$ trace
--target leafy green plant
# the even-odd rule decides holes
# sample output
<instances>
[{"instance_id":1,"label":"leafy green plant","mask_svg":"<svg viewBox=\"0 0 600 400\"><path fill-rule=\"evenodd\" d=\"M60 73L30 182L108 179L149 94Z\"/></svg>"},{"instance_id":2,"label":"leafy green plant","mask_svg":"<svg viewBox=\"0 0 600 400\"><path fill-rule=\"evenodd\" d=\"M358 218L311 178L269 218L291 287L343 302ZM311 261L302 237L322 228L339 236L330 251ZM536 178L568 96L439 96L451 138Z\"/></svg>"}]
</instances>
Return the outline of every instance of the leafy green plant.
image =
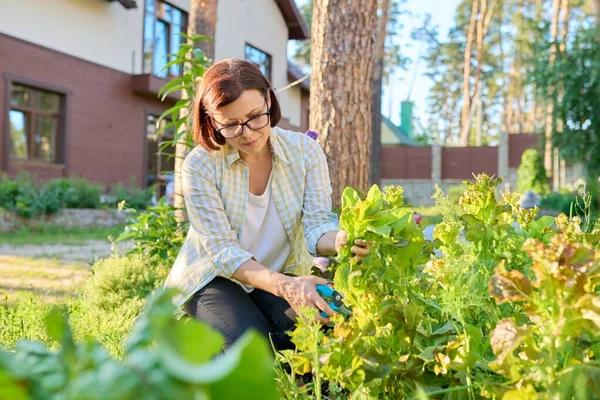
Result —
<instances>
[{"instance_id":1,"label":"leafy green plant","mask_svg":"<svg viewBox=\"0 0 600 400\"><path fill-rule=\"evenodd\" d=\"M490 292L498 304L513 303L522 311L499 321L491 334L490 340L496 358L490 365L493 370L507 377L511 383L494 389L505 398L544 398L547 393L563 399L587 399L600 397L600 361L597 356L600 346L600 255L585 245L571 242L564 235L556 235L548 245L536 240L528 240L524 246L533 260L532 270L535 277L530 279L519 271L506 271L501 264L490 281Z\"/></svg>"},{"instance_id":2,"label":"leafy green plant","mask_svg":"<svg viewBox=\"0 0 600 400\"><path fill-rule=\"evenodd\" d=\"M523 152L520 164L517 171L517 188L520 193L524 193L530 190L542 195L548 193L550 190L549 182L544 165L542 157L539 151L535 149L528 149Z\"/></svg>"},{"instance_id":3,"label":"leafy green plant","mask_svg":"<svg viewBox=\"0 0 600 400\"><path fill-rule=\"evenodd\" d=\"M130 219L122 234L113 241L116 243L128 240L132 240L135 244L134 248L129 251L129 254L141 254L150 262L154 260L158 260L164 262L173 262L183 244L187 230L188 224L178 224L175 218L175 209L166 203L164 198L159 201L158 206L152 206L148 210L135 213Z\"/></svg>"},{"instance_id":4,"label":"leafy green plant","mask_svg":"<svg viewBox=\"0 0 600 400\"><path fill-rule=\"evenodd\" d=\"M192 320L173 320L174 306L171 301L173 291L160 292L149 300L144 312L135 325L133 332L127 340L125 357L122 363L112 358L97 342L90 341L79 343L75 342L66 317L59 309L53 309L46 317L46 328L50 337L60 343L60 349L50 352L42 343L23 341L17 345L15 353L0 352L0 398L21 399L163 399L186 398L219 399L278 399L278 393L275 384L271 353L265 340L253 331L248 332L224 354L219 355L224 341L220 334L205 325Z\"/></svg>"},{"instance_id":5,"label":"leafy green plant","mask_svg":"<svg viewBox=\"0 0 600 400\"><path fill-rule=\"evenodd\" d=\"M519 306L510 304L497 305L487 289L496 265L502 262L527 276L531 273L532 258L522 247L531 238L547 244L555 234L554 217L536 218L537 210L527 210L519 206L519 194L503 194L499 200L496 191L501 180L481 174L474 182L465 182L465 190L455 205L440 191L436 197L443 219L435 228L433 242L426 242L420 229L411 219L413 211L404 206L400 191L381 191L373 186L364 200L350 188L344 192L340 219L341 227L348 232L350 243L359 237L369 242L371 253L361 261L354 259L348 249L343 249L334 264L335 286L345 297L345 303L354 313L348 320L336 314L332 328L316 334L313 321L302 320L291 336L298 350L282 353L278 361L289 365L288 379L279 378L284 386L308 373L314 376L312 382L298 385L297 396L317 394L317 373L329 391L320 393L323 398L409 398L413 396L436 398L481 398L489 395L491 388L507 383L507 378L490 367L495 357L488 338L498 321L519 313Z\"/></svg>"}]
</instances>

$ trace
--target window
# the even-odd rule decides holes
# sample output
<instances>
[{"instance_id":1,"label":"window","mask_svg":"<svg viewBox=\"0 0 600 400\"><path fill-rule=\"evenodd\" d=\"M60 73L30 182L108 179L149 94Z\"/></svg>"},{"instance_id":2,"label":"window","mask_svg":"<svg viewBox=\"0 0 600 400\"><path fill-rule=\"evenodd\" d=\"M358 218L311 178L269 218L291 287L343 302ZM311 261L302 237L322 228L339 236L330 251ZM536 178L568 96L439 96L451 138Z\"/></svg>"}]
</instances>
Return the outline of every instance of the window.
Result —
<instances>
[{"instance_id":1,"label":"window","mask_svg":"<svg viewBox=\"0 0 600 400\"><path fill-rule=\"evenodd\" d=\"M174 140L174 127L169 128L158 137L156 136L158 116L152 115L148 115L146 129L147 146L146 157L146 185L149 187L156 183L157 192L156 193L158 199L165 194L165 189L169 175L173 174L175 161L174 152L174 146L165 146L164 141ZM163 126L171 122L163 119L160 124Z\"/></svg>"},{"instance_id":2,"label":"window","mask_svg":"<svg viewBox=\"0 0 600 400\"><path fill-rule=\"evenodd\" d=\"M56 163L60 161L58 144L61 143L62 125L64 110L64 96L59 94L19 84L13 83L11 93L9 115L9 147L8 152L12 158Z\"/></svg>"},{"instance_id":3,"label":"window","mask_svg":"<svg viewBox=\"0 0 600 400\"><path fill-rule=\"evenodd\" d=\"M268 54L246 43L245 54L246 60L251 62L257 65L261 71L267 78L271 82L271 55Z\"/></svg>"},{"instance_id":4,"label":"window","mask_svg":"<svg viewBox=\"0 0 600 400\"><path fill-rule=\"evenodd\" d=\"M152 74L164 78L181 75L181 68L178 66L171 66L168 71L164 69L168 61L168 55L177 52L182 41L181 33L187 33L187 14L179 9L161 0L145 0L144 38L143 61L143 72Z\"/></svg>"}]
</instances>

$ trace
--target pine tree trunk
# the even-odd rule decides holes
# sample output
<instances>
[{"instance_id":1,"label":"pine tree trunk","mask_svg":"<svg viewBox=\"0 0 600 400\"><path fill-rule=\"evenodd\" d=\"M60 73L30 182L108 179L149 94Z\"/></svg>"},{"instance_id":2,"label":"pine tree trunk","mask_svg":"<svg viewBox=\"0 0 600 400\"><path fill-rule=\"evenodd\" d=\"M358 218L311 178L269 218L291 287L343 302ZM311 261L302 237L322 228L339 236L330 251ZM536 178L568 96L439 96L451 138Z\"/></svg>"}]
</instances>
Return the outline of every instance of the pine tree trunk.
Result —
<instances>
[{"instance_id":1,"label":"pine tree trunk","mask_svg":"<svg viewBox=\"0 0 600 400\"><path fill-rule=\"evenodd\" d=\"M377 38L373 63L373 86L372 109L372 119L371 156L371 170L370 183L380 185L381 179L381 126L382 122L381 113L385 46L385 39L387 35L387 25L389 18L389 11L392 0L381 0L379 6L380 16L377 22Z\"/></svg>"},{"instance_id":2,"label":"pine tree trunk","mask_svg":"<svg viewBox=\"0 0 600 400\"><path fill-rule=\"evenodd\" d=\"M310 128L319 133L319 142L327 155L333 191L333 201L338 205L343 190L347 185L363 190L367 189L370 176L370 161L372 97L372 77L373 59L377 28L376 20L377 2L373 0L315 0L313 8L312 35L310 113Z\"/></svg>"},{"instance_id":3,"label":"pine tree trunk","mask_svg":"<svg viewBox=\"0 0 600 400\"><path fill-rule=\"evenodd\" d=\"M216 26L216 18L217 4L218 0L191 0L188 29L187 36L200 35L198 34L209 36L214 38ZM184 198L182 192L181 168L184 160L191 149L186 131L181 137L176 144L175 152L174 179L174 203L176 219L179 223L187 221L188 217L186 211ZM209 59L214 59L214 40L202 40L197 45ZM186 116L190 113L185 108L180 111L182 116ZM182 90L182 98L187 98L187 93ZM187 129L186 124L181 129Z\"/></svg>"},{"instance_id":4,"label":"pine tree trunk","mask_svg":"<svg viewBox=\"0 0 600 400\"><path fill-rule=\"evenodd\" d=\"M560 42L559 51L562 53L566 52L566 48L568 31L569 0L561 0L560 21L561 28L560 35ZM558 150L556 148L554 162L554 184L556 188L562 188L565 184L564 178L566 174L564 160L560 160L560 155ZM563 130L563 123L562 119L557 119L556 131L559 135ZM557 88L558 92L558 101L560 102L562 98L564 89L562 88Z\"/></svg>"},{"instance_id":5,"label":"pine tree trunk","mask_svg":"<svg viewBox=\"0 0 600 400\"><path fill-rule=\"evenodd\" d=\"M552 135L555 120L553 115L554 103L553 99L554 95L554 88L550 87L547 101L546 112L545 144L544 149L544 163L548 176L552 177L553 166ZM551 29L551 37L553 41L556 41L558 36L558 22L561 0L553 0L553 13ZM551 47L549 62L551 68L553 66L556 54L556 45Z\"/></svg>"},{"instance_id":6,"label":"pine tree trunk","mask_svg":"<svg viewBox=\"0 0 600 400\"><path fill-rule=\"evenodd\" d=\"M478 12L479 0L473 0L470 21L468 29L467 40L464 56L463 92L463 106L461 120L460 145L465 146L469 146L470 136L470 112L471 108L470 95L471 59L472 48L476 25Z\"/></svg>"}]
</instances>

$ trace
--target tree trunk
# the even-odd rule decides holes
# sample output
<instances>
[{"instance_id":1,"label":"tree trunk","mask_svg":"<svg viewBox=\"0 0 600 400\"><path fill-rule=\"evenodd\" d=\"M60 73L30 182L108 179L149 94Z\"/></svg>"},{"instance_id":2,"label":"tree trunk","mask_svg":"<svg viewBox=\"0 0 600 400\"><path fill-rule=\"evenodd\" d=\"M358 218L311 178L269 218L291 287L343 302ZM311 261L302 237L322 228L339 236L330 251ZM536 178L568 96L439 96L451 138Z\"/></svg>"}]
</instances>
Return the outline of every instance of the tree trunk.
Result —
<instances>
[{"instance_id":1,"label":"tree trunk","mask_svg":"<svg viewBox=\"0 0 600 400\"><path fill-rule=\"evenodd\" d=\"M560 21L561 28L560 35L560 42L559 51L562 53L566 52L566 48L568 31L568 25L569 21L568 17L569 11L569 0L561 0ZM554 186L560 189L565 185L564 177L566 176L565 165L564 160L560 160L560 152L556 148L554 162ZM562 119L557 119L556 131L559 135L563 130L563 123ZM562 87L558 89L558 96L559 102L562 101L563 91Z\"/></svg>"},{"instance_id":2,"label":"tree trunk","mask_svg":"<svg viewBox=\"0 0 600 400\"><path fill-rule=\"evenodd\" d=\"M468 146L470 137L470 119L469 115L471 106L470 101L470 87L471 65L471 57L473 40L476 26L479 2L479 0L473 0L470 21L468 29L467 40L464 56L463 90L463 106L461 120L460 144L463 146Z\"/></svg>"},{"instance_id":3,"label":"tree trunk","mask_svg":"<svg viewBox=\"0 0 600 400\"><path fill-rule=\"evenodd\" d=\"M381 179L381 129L382 119L381 114L383 79L385 44L385 39L387 35L387 25L389 18L389 11L392 0L381 0L379 6L380 16L377 22L377 39L374 50L373 71L372 123L371 152L371 170L370 183L380 185Z\"/></svg>"},{"instance_id":4,"label":"tree trunk","mask_svg":"<svg viewBox=\"0 0 600 400\"><path fill-rule=\"evenodd\" d=\"M372 0L315 0L313 7L312 35L310 113L310 128L319 133L319 141L327 156L333 190L334 203L339 204L343 189L348 185L362 190L367 189L370 176L370 160L372 97L372 77L373 59L377 28L376 22L377 10L377 2Z\"/></svg>"},{"instance_id":5,"label":"tree trunk","mask_svg":"<svg viewBox=\"0 0 600 400\"><path fill-rule=\"evenodd\" d=\"M553 99L554 95L554 88L550 87L547 101L546 112L545 144L544 149L544 163L548 176L551 177L553 169L552 138L552 134L554 127L554 122L555 120L553 116L554 103ZM551 29L551 39L556 42L558 35L558 20L561 0L553 0L553 13ZM551 47L549 62L551 67L553 66L556 54L556 45Z\"/></svg>"},{"instance_id":6,"label":"tree trunk","mask_svg":"<svg viewBox=\"0 0 600 400\"><path fill-rule=\"evenodd\" d=\"M209 36L214 38L216 26L216 18L217 4L218 0L191 0L188 29L187 36L200 35L198 34ZM174 203L176 219L179 223L187 221L188 217L186 211L184 198L182 192L181 168L184 160L191 149L187 132L184 133L176 144L175 152L174 179ZM202 40L197 45L209 59L214 59L214 40ZM180 111L182 116L187 116L190 111L184 108ZM187 93L182 90L182 98L187 98ZM183 125L182 129L186 130L188 125Z\"/></svg>"}]
</instances>

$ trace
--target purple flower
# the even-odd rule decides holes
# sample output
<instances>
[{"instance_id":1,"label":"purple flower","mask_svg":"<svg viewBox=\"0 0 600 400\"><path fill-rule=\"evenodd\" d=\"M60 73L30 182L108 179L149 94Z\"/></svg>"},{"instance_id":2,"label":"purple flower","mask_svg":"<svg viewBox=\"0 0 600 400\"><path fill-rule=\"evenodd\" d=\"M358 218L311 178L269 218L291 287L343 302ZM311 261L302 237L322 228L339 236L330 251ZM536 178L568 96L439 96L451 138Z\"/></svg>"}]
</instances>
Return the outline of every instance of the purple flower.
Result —
<instances>
[{"instance_id":1,"label":"purple flower","mask_svg":"<svg viewBox=\"0 0 600 400\"><path fill-rule=\"evenodd\" d=\"M318 134L317 132L311 130L307 130L309 131L306 131L306 135L307 135L311 138L315 140L317 139L319 135Z\"/></svg>"},{"instance_id":2,"label":"purple flower","mask_svg":"<svg viewBox=\"0 0 600 400\"><path fill-rule=\"evenodd\" d=\"M328 258L324 257L317 257L313 258L313 264L317 267L323 272L325 272L330 263L330 261Z\"/></svg>"}]
</instances>

